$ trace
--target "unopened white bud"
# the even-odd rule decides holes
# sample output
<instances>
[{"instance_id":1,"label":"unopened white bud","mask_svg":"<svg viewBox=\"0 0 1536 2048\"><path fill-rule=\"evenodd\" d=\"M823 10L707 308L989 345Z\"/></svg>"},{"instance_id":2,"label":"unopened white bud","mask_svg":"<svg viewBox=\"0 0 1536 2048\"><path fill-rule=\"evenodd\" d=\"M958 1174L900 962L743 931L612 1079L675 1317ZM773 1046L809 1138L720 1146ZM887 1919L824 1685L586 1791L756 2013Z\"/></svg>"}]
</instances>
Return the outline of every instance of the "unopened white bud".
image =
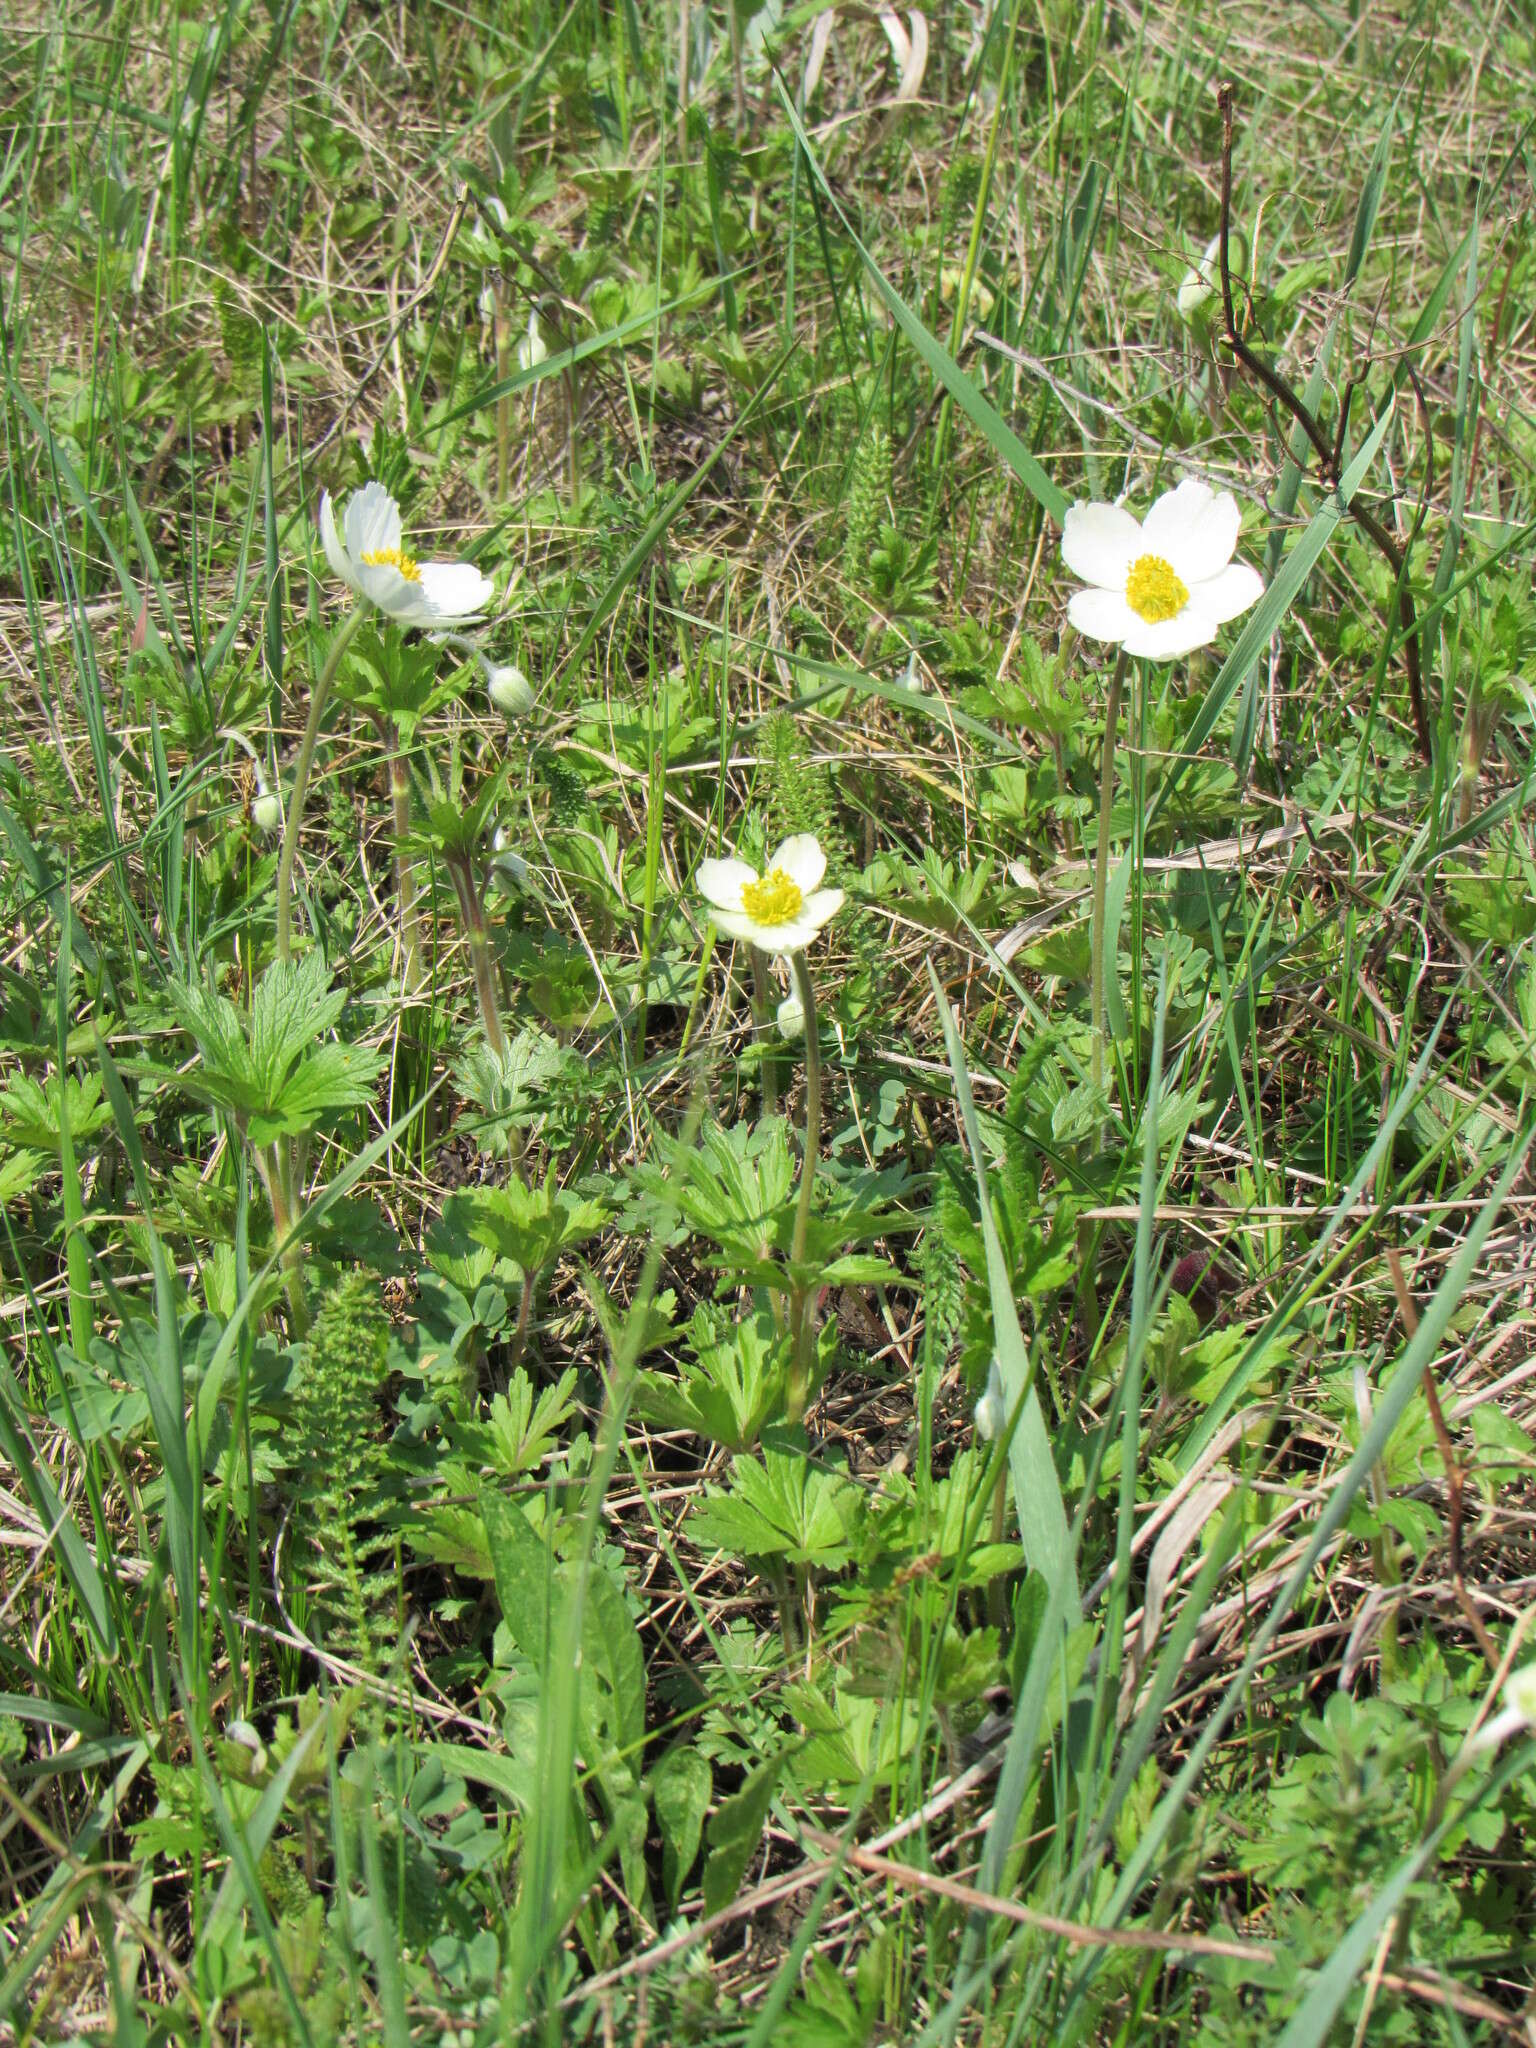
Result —
<instances>
[{"instance_id":1,"label":"unopened white bud","mask_svg":"<svg viewBox=\"0 0 1536 2048\"><path fill-rule=\"evenodd\" d=\"M1518 1716L1529 1727L1536 1728L1536 1661L1525 1665L1510 1675L1503 1688L1503 1699L1507 1709Z\"/></svg>"},{"instance_id":2,"label":"unopened white bud","mask_svg":"<svg viewBox=\"0 0 1536 2048\"><path fill-rule=\"evenodd\" d=\"M547 359L549 351L542 335L536 310L530 310L527 333L518 344L516 358L519 370L526 371L542 363Z\"/></svg>"},{"instance_id":3,"label":"unopened white bud","mask_svg":"<svg viewBox=\"0 0 1536 2048\"><path fill-rule=\"evenodd\" d=\"M491 702L509 722L525 716L531 711L534 701L533 691L524 673L514 664L499 665L487 663L487 688Z\"/></svg>"},{"instance_id":4,"label":"unopened white bud","mask_svg":"<svg viewBox=\"0 0 1536 2048\"><path fill-rule=\"evenodd\" d=\"M986 1389L973 1409L973 1422L977 1436L984 1441L992 1441L1001 1433L1006 1424L1007 1414L1000 1372L995 1355L990 1363Z\"/></svg>"},{"instance_id":5,"label":"unopened white bud","mask_svg":"<svg viewBox=\"0 0 1536 2048\"><path fill-rule=\"evenodd\" d=\"M806 1024L803 1004L798 992L791 991L777 1005L776 1022L779 1034L786 1041L798 1040L803 1035Z\"/></svg>"},{"instance_id":6,"label":"unopened white bud","mask_svg":"<svg viewBox=\"0 0 1536 2048\"><path fill-rule=\"evenodd\" d=\"M281 801L277 794L271 790L258 772L257 781L257 793L251 804L251 819L256 828L263 836L273 837L281 830L283 822Z\"/></svg>"},{"instance_id":7,"label":"unopened white bud","mask_svg":"<svg viewBox=\"0 0 1536 2048\"><path fill-rule=\"evenodd\" d=\"M1177 304L1180 316L1187 321L1193 321L1214 297L1218 288L1216 265L1219 259L1221 242L1219 234L1210 241L1200 262L1188 270L1178 289Z\"/></svg>"},{"instance_id":8,"label":"unopened white bud","mask_svg":"<svg viewBox=\"0 0 1536 2048\"><path fill-rule=\"evenodd\" d=\"M510 837L504 828L498 826L493 836L492 849L492 871L495 878L509 891L527 889L530 878L530 871L526 861L511 849Z\"/></svg>"}]
</instances>

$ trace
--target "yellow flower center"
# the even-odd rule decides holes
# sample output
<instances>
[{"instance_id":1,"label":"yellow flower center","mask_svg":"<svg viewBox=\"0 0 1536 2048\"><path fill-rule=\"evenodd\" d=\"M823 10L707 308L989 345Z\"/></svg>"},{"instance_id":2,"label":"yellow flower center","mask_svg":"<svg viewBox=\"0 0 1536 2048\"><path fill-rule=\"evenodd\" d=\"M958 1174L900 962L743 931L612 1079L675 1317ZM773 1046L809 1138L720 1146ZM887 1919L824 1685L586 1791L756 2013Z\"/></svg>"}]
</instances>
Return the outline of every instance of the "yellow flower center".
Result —
<instances>
[{"instance_id":1,"label":"yellow flower center","mask_svg":"<svg viewBox=\"0 0 1536 2048\"><path fill-rule=\"evenodd\" d=\"M1138 557L1129 568L1126 585L1126 601L1142 620L1150 624L1160 623L1176 617L1190 598L1188 588L1170 564L1160 556L1148 554Z\"/></svg>"},{"instance_id":2,"label":"yellow flower center","mask_svg":"<svg viewBox=\"0 0 1536 2048\"><path fill-rule=\"evenodd\" d=\"M804 906L804 895L798 884L780 868L774 868L761 878L745 885L742 891L742 907L756 923L769 927L788 924L798 917Z\"/></svg>"},{"instance_id":3,"label":"yellow flower center","mask_svg":"<svg viewBox=\"0 0 1536 2048\"><path fill-rule=\"evenodd\" d=\"M359 558L362 563L369 566L388 566L394 568L404 581L414 584L420 584L421 578L417 560L398 548L379 548L364 551Z\"/></svg>"}]
</instances>

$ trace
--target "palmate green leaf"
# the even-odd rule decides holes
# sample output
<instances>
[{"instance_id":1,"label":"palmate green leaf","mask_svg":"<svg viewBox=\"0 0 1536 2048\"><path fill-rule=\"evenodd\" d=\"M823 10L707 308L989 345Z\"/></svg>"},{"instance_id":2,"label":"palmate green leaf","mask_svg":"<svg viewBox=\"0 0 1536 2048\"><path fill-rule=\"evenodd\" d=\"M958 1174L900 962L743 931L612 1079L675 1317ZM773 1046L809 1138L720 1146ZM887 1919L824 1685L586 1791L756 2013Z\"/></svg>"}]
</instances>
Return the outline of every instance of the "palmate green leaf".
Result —
<instances>
[{"instance_id":1,"label":"palmate green leaf","mask_svg":"<svg viewBox=\"0 0 1536 2048\"><path fill-rule=\"evenodd\" d=\"M368 711L385 720L408 746L423 719L454 700L458 694L450 681L438 679L442 652L429 642L409 646L397 632L380 633L370 628L362 631L349 649L336 681L337 693L357 709Z\"/></svg>"},{"instance_id":2,"label":"palmate green leaf","mask_svg":"<svg viewBox=\"0 0 1536 2048\"><path fill-rule=\"evenodd\" d=\"M64 1093L68 1129L73 1143L89 1137L111 1120L111 1108L103 1101L100 1077L92 1072L79 1079L69 1074L62 1083L56 1071L44 1084L21 1072L12 1075L0 1095L0 1136L7 1144L57 1157L61 1145L60 1095Z\"/></svg>"},{"instance_id":3,"label":"palmate green leaf","mask_svg":"<svg viewBox=\"0 0 1536 2048\"><path fill-rule=\"evenodd\" d=\"M308 1130L327 1112L368 1102L384 1056L371 1048L346 1045L324 1037L338 1022L346 1002L345 990L333 989L323 957L313 952L296 963L273 962L258 984L248 1013L220 993L198 984L170 983L165 993L180 1023L197 1044L201 1062L177 1078L187 1092L236 1116L258 1146Z\"/></svg>"},{"instance_id":4,"label":"palmate green leaf","mask_svg":"<svg viewBox=\"0 0 1536 2048\"><path fill-rule=\"evenodd\" d=\"M331 989L329 971L319 951L308 953L292 964L275 960L258 982L251 1003L248 1028L251 1061L259 1086L265 1089L265 1103L275 1104L293 1064L337 1024L346 1002L345 990Z\"/></svg>"},{"instance_id":5,"label":"palmate green leaf","mask_svg":"<svg viewBox=\"0 0 1536 2048\"><path fill-rule=\"evenodd\" d=\"M766 1118L755 1126L708 1124L695 1147L668 1144L663 1154L669 1174L665 1182L669 1200L693 1228L730 1251L754 1251L774 1241L774 1218L788 1213L795 1178L784 1118Z\"/></svg>"},{"instance_id":6,"label":"palmate green leaf","mask_svg":"<svg viewBox=\"0 0 1536 2048\"><path fill-rule=\"evenodd\" d=\"M731 1491L711 1493L689 1520L693 1539L747 1556L781 1556L789 1563L833 1567L846 1563L854 1553L863 1506L861 1493L844 1475L817 1465L803 1452L767 1448L760 1459L740 1457L733 1461Z\"/></svg>"},{"instance_id":7,"label":"palmate green leaf","mask_svg":"<svg viewBox=\"0 0 1536 2048\"><path fill-rule=\"evenodd\" d=\"M664 1428L683 1428L734 1451L744 1451L755 1443L767 1421L784 1408L789 1346L765 1307L719 1336L715 1336L706 1310L697 1313L690 1328L696 1356L684 1362L682 1379L656 1370L638 1374L634 1399L637 1412Z\"/></svg>"},{"instance_id":8,"label":"palmate green leaf","mask_svg":"<svg viewBox=\"0 0 1536 2048\"><path fill-rule=\"evenodd\" d=\"M365 1106L371 1099L385 1057L375 1049L328 1041L313 1047L282 1085L275 1108L252 1113L247 1131L252 1143L261 1144L309 1130L324 1115L343 1108Z\"/></svg>"},{"instance_id":9,"label":"palmate green leaf","mask_svg":"<svg viewBox=\"0 0 1536 2048\"><path fill-rule=\"evenodd\" d=\"M170 981L165 988L165 997L183 1030L195 1040L200 1058L198 1066L180 1078L183 1085L200 1097L244 1113L260 1100L258 1077L250 1054L245 1027L238 1007L221 994L200 984Z\"/></svg>"},{"instance_id":10,"label":"palmate green leaf","mask_svg":"<svg viewBox=\"0 0 1536 2048\"><path fill-rule=\"evenodd\" d=\"M555 1185L553 1168L543 1184L531 1187L515 1177L503 1186L459 1191L444 1204L444 1221L512 1263L526 1279L538 1274L561 1254L588 1239L608 1216L605 1204Z\"/></svg>"},{"instance_id":11,"label":"palmate green leaf","mask_svg":"<svg viewBox=\"0 0 1536 2048\"><path fill-rule=\"evenodd\" d=\"M488 843L512 766L510 755L497 770L480 783L473 796L466 796L459 762L451 762L448 787L441 786L429 760L432 782L420 792L419 821L409 840L413 850L424 854L434 852L448 859L474 859Z\"/></svg>"}]
</instances>

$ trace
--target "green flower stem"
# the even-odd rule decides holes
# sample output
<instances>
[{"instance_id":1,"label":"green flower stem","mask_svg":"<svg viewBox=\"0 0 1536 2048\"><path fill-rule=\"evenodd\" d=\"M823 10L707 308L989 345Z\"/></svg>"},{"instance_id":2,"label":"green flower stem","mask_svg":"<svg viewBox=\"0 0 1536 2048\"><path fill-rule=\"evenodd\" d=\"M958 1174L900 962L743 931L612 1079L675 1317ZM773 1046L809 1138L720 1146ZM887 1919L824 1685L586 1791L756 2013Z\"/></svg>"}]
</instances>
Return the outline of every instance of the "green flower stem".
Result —
<instances>
[{"instance_id":1,"label":"green flower stem","mask_svg":"<svg viewBox=\"0 0 1536 2048\"><path fill-rule=\"evenodd\" d=\"M774 1117L778 1112L777 1065L773 1050L774 1018L763 955L756 947L750 947L756 1029L761 1048L760 1071L763 1112L766 1117Z\"/></svg>"},{"instance_id":2,"label":"green flower stem","mask_svg":"<svg viewBox=\"0 0 1536 2048\"><path fill-rule=\"evenodd\" d=\"M467 862L455 861L451 869L458 893L469 945L472 969L483 1028L489 1048L499 1063L505 1058L506 1044L501 1018L494 963L492 959L488 932L474 875Z\"/></svg>"},{"instance_id":3,"label":"green flower stem","mask_svg":"<svg viewBox=\"0 0 1536 2048\"><path fill-rule=\"evenodd\" d=\"M276 936L278 957L287 963L291 958L290 923L292 880L309 776L318 739L320 723L329 693L344 653L367 616L369 608L360 602L345 618L333 638L328 656L312 691L308 719L295 766L276 883Z\"/></svg>"},{"instance_id":4,"label":"green flower stem","mask_svg":"<svg viewBox=\"0 0 1536 2048\"><path fill-rule=\"evenodd\" d=\"M496 496L498 507L504 506L508 495L510 471L511 394L503 391L496 401ZM497 381L502 383L511 373L512 355L506 293L504 285L499 280L493 289L494 312L493 321Z\"/></svg>"},{"instance_id":5,"label":"green flower stem","mask_svg":"<svg viewBox=\"0 0 1536 2048\"><path fill-rule=\"evenodd\" d=\"M1105 1042L1106 909L1116 739L1128 655L1121 648L1109 686L1101 761L1098 827L1093 879L1090 984L1091 1078L1095 1091L1103 1086Z\"/></svg>"},{"instance_id":6,"label":"green flower stem","mask_svg":"<svg viewBox=\"0 0 1536 2048\"><path fill-rule=\"evenodd\" d=\"M423 955L414 866L406 850L410 828L410 780L408 764L398 751L392 751L389 764L397 889L401 920L403 952L403 983L407 992L416 993L422 982Z\"/></svg>"},{"instance_id":7,"label":"green flower stem","mask_svg":"<svg viewBox=\"0 0 1536 2048\"><path fill-rule=\"evenodd\" d=\"M295 1335L306 1335L310 1325L308 1302L302 1275L302 1246L295 1240L290 1242L296 1206L290 1186L290 1146L280 1139L267 1148L253 1148L258 1171L266 1189L273 1215L274 1239L278 1247Z\"/></svg>"},{"instance_id":8,"label":"green flower stem","mask_svg":"<svg viewBox=\"0 0 1536 2048\"><path fill-rule=\"evenodd\" d=\"M822 1104L819 1030L813 986L805 953L801 951L793 954L793 971L804 1014L804 1039L806 1055L806 1124L800 1184L791 1245L791 1264L800 1268L805 1257L820 1144ZM809 1397L815 1345L813 1302L815 1290L797 1286L792 1298L790 1320L793 1350L787 1393L787 1420L794 1424L803 1416Z\"/></svg>"}]
</instances>

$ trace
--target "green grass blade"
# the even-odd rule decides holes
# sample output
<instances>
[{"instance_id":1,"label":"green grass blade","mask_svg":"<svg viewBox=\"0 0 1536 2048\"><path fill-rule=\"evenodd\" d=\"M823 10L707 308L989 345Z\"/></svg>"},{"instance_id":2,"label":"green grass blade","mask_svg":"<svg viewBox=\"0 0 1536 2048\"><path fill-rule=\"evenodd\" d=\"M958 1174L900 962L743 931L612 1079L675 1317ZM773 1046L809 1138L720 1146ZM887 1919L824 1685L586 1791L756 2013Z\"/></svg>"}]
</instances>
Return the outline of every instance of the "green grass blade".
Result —
<instances>
[{"instance_id":1,"label":"green grass blade","mask_svg":"<svg viewBox=\"0 0 1536 2048\"><path fill-rule=\"evenodd\" d=\"M1009 1465L1022 1542L1029 1567L1041 1573L1048 1588L1062 1588L1062 1606L1067 1627L1075 1627L1081 1618L1081 1603L1068 1521L1037 1392L1032 1383L1032 1368L1020 1328L1010 1280L990 1204L985 1161L963 1048L951 1009L930 959L927 970L944 1031L947 1054L978 1187L981 1226L987 1254L987 1276L999 1370L1009 1413L1019 1413L1009 1449Z\"/></svg>"},{"instance_id":2,"label":"green grass blade","mask_svg":"<svg viewBox=\"0 0 1536 2048\"><path fill-rule=\"evenodd\" d=\"M799 116L780 79L775 80L780 101L811 171L862 261L874 289L927 368L979 430L996 455L1012 470L1039 505L1059 526L1070 503L1039 462L973 384L950 355L889 284L877 263L854 231L827 180Z\"/></svg>"}]
</instances>

